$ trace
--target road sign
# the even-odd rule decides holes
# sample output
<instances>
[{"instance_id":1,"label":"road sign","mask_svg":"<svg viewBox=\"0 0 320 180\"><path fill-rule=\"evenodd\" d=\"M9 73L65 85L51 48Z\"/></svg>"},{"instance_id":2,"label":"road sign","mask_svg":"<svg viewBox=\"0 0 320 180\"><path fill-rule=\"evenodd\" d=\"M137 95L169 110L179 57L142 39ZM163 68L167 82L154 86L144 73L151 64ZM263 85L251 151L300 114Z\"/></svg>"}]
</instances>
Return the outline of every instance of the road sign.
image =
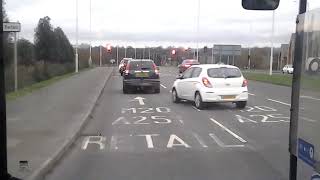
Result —
<instances>
[{"instance_id":1,"label":"road sign","mask_svg":"<svg viewBox=\"0 0 320 180\"><path fill-rule=\"evenodd\" d=\"M233 56L240 56L241 54L241 45L214 45L214 47L213 51L214 55L218 55Z\"/></svg>"},{"instance_id":2,"label":"road sign","mask_svg":"<svg viewBox=\"0 0 320 180\"><path fill-rule=\"evenodd\" d=\"M298 143L298 157L302 160L309 165L313 167L315 162L314 157L314 146L311 144L299 138Z\"/></svg>"},{"instance_id":3,"label":"road sign","mask_svg":"<svg viewBox=\"0 0 320 180\"><path fill-rule=\"evenodd\" d=\"M3 23L3 31L6 32L20 32L21 30L21 24L18 22L7 22Z\"/></svg>"}]
</instances>

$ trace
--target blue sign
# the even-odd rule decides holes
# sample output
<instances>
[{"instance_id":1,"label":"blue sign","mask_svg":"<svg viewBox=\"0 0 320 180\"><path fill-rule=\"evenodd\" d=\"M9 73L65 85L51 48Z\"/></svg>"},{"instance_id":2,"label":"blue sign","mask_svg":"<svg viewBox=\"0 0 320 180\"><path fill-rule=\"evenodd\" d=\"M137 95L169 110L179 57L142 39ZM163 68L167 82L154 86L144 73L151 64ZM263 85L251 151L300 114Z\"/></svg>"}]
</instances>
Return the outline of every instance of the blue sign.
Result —
<instances>
[{"instance_id":1,"label":"blue sign","mask_svg":"<svg viewBox=\"0 0 320 180\"><path fill-rule=\"evenodd\" d=\"M314 146L311 144L299 138L298 141L298 157L306 163L312 167L314 167L315 162L314 157Z\"/></svg>"},{"instance_id":2,"label":"blue sign","mask_svg":"<svg viewBox=\"0 0 320 180\"><path fill-rule=\"evenodd\" d=\"M318 174L316 174L312 176L311 179L312 180L320 180L320 175Z\"/></svg>"}]
</instances>

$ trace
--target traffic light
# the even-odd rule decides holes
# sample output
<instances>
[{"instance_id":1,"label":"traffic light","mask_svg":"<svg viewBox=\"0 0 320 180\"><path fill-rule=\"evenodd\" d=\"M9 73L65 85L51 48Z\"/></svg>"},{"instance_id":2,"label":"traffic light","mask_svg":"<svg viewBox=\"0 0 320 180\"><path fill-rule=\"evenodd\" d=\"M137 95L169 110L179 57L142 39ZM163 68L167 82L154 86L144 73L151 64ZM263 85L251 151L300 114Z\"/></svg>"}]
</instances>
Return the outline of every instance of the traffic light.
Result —
<instances>
[{"instance_id":1,"label":"traffic light","mask_svg":"<svg viewBox=\"0 0 320 180\"><path fill-rule=\"evenodd\" d=\"M174 48L171 52L172 55L175 55L176 54L176 50Z\"/></svg>"},{"instance_id":2,"label":"traffic light","mask_svg":"<svg viewBox=\"0 0 320 180\"><path fill-rule=\"evenodd\" d=\"M111 53L112 48L110 44L107 44L107 52L110 53Z\"/></svg>"}]
</instances>

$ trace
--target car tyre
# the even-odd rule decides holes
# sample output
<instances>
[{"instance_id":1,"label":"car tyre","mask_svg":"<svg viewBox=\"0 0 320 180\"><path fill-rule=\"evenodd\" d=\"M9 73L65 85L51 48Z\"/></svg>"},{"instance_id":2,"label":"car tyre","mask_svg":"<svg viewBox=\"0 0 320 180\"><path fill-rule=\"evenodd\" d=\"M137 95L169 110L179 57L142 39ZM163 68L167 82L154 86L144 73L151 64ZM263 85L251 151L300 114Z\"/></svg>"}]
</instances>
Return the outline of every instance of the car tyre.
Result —
<instances>
[{"instance_id":1,"label":"car tyre","mask_svg":"<svg viewBox=\"0 0 320 180\"><path fill-rule=\"evenodd\" d=\"M244 109L246 107L247 101L238 101L240 102L236 102L236 107L242 109Z\"/></svg>"},{"instance_id":2,"label":"car tyre","mask_svg":"<svg viewBox=\"0 0 320 180\"><path fill-rule=\"evenodd\" d=\"M159 92L160 94L160 88L157 88L153 91L158 94Z\"/></svg>"},{"instance_id":3,"label":"car tyre","mask_svg":"<svg viewBox=\"0 0 320 180\"><path fill-rule=\"evenodd\" d=\"M172 102L174 103L178 103L182 100L178 97L177 91L174 89L172 89Z\"/></svg>"},{"instance_id":4,"label":"car tyre","mask_svg":"<svg viewBox=\"0 0 320 180\"><path fill-rule=\"evenodd\" d=\"M205 108L205 104L202 100L202 98L199 92L196 92L194 102L196 108L202 110L200 109L204 109Z\"/></svg>"},{"instance_id":5,"label":"car tyre","mask_svg":"<svg viewBox=\"0 0 320 180\"><path fill-rule=\"evenodd\" d=\"M123 92L124 94L128 94L129 92L128 88L130 88L128 86L123 83Z\"/></svg>"}]
</instances>

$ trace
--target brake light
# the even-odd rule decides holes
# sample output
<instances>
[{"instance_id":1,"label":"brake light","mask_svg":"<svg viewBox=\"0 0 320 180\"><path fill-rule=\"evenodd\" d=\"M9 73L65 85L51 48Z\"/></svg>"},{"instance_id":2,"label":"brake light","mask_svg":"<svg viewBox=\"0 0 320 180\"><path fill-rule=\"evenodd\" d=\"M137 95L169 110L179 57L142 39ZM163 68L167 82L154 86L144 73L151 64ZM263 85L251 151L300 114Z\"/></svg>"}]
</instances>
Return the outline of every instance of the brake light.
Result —
<instances>
[{"instance_id":1,"label":"brake light","mask_svg":"<svg viewBox=\"0 0 320 180\"><path fill-rule=\"evenodd\" d=\"M130 64L128 63L126 66L125 70L125 74L128 75L129 73L130 68Z\"/></svg>"},{"instance_id":2,"label":"brake light","mask_svg":"<svg viewBox=\"0 0 320 180\"><path fill-rule=\"evenodd\" d=\"M157 68L157 67L153 62L153 67L155 71L155 74L159 75L160 72L159 71Z\"/></svg>"},{"instance_id":3,"label":"brake light","mask_svg":"<svg viewBox=\"0 0 320 180\"><path fill-rule=\"evenodd\" d=\"M246 87L248 84L248 80L244 79L243 82L242 87Z\"/></svg>"},{"instance_id":4,"label":"brake light","mask_svg":"<svg viewBox=\"0 0 320 180\"><path fill-rule=\"evenodd\" d=\"M212 86L209 80L207 79L209 78L203 77L202 80L204 86L210 88L212 88Z\"/></svg>"}]
</instances>

